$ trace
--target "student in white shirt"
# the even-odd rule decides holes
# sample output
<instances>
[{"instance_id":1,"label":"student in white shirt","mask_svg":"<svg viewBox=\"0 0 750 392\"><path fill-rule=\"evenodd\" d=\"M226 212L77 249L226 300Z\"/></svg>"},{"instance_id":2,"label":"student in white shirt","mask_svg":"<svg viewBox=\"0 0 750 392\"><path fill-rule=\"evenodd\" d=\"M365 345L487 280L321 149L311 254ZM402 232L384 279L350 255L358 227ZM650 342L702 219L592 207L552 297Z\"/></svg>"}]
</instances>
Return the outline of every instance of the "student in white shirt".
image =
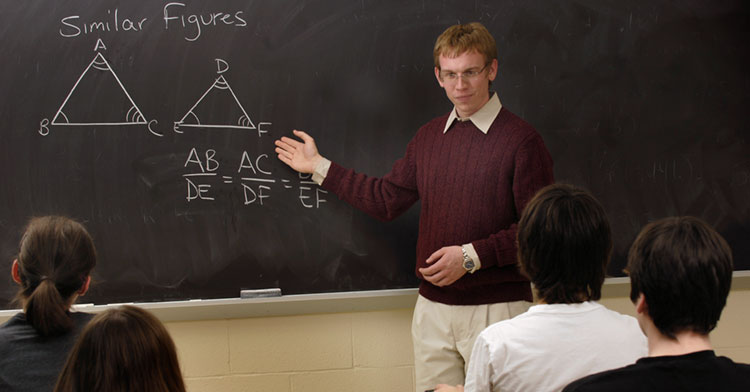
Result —
<instances>
[{"instance_id":1,"label":"student in white shirt","mask_svg":"<svg viewBox=\"0 0 750 392\"><path fill-rule=\"evenodd\" d=\"M601 290L612 248L610 227L604 210L595 198L587 192L569 185L555 184L541 189L524 209L518 225L518 257L522 273L530 277L540 302L525 313L489 326L479 335L474 346L465 383L465 391L559 391L573 380L589 374L630 364L647 353L647 342L635 318L609 310L596 302L601 296ZM464 390L461 386L438 385L437 391Z\"/></svg>"}]
</instances>

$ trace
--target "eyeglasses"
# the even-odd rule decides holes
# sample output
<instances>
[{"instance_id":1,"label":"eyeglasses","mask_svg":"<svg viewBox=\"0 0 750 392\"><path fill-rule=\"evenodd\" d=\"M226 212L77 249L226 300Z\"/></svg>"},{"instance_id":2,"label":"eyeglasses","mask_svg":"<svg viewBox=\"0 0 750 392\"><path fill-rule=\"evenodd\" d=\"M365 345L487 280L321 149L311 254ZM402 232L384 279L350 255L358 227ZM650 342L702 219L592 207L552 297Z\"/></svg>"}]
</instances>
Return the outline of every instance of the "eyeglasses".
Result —
<instances>
[{"instance_id":1,"label":"eyeglasses","mask_svg":"<svg viewBox=\"0 0 750 392\"><path fill-rule=\"evenodd\" d=\"M440 71L440 76L442 81L446 83L456 83L460 77L465 81L472 81L479 77L487 67L490 63L486 63L482 68L478 70L474 69L470 69L460 73L449 71Z\"/></svg>"}]
</instances>

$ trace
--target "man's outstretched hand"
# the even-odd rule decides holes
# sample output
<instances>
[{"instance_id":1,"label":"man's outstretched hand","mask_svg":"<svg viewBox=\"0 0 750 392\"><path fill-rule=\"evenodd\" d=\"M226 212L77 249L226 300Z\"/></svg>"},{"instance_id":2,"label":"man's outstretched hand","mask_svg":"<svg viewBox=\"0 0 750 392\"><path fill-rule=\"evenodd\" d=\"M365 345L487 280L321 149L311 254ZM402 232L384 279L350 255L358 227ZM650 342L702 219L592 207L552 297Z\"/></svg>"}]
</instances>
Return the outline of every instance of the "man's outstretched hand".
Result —
<instances>
[{"instance_id":1,"label":"man's outstretched hand","mask_svg":"<svg viewBox=\"0 0 750 392\"><path fill-rule=\"evenodd\" d=\"M277 157L283 162L295 170L302 173L313 173L318 162L323 158L318 152L314 139L305 132L297 130L293 130L294 135L301 139L301 141L287 137L283 137L275 141Z\"/></svg>"}]
</instances>

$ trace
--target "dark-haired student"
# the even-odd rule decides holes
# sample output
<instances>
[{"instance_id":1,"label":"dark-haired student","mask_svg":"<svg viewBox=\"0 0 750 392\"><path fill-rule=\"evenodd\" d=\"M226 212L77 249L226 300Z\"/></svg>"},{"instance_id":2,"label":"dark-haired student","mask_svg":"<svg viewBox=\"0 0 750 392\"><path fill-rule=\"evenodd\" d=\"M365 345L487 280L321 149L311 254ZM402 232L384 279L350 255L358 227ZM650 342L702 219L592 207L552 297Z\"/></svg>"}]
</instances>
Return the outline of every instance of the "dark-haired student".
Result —
<instances>
[{"instance_id":1,"label":"dark-haired student","mask_svg":"<svg viewBox=\"0 0 750 392\"><path fill-rule=\"evenodd\" d=\"M92 314L72 312L70 308L78 296L83 295L89 287L90 274L96 263L96 252L91 236L81 224L67 217L49 216L32 219L27 226L20 242L19 253L12 265L12 278L20 287L17 297L23 308L23 312L15 315L0 327L0 391L50 391L54 386L60 370L76 338L84 326L91 318Z\"/></svg>"},{"instance_id":2,"label":"dark-haired student","mask_svg":"<svg viewBox=\"0 0 750 392\"><path fill-rule=\"evenodd\" d=\"M107 310L95 316L83 331L66 362L54 390L56 392L87 392L92 391L125 392L135 391L146 392L186 392L174 343L165 327L157 318L147 311L134 306L122 306Z\"/></svg>"},{"instance_id":3,"label":"dark-haired student","mask_svg":"<svg viewBox=\"0 0 750 392\"><path fill-rule=\"evenodd\" d=\"M465 384L466 391L559 391L573 380L594 372L620 367L634 362L647 353L646 339L634 318L607 309L598 302L612 248L610 228L605 212L596 199L586 191L569 185L556 184L545 187L536 194L526 206L519 221L517 233L518 247L518 258L522 272L529 277L537 292L540 302L523 314L487 327L478 337L473 349ZM437 391L463 390L459 387L439 385Z\"/></svg>"},{"instance_id":4,"label":"dark-haired student","mask_svg":"<svg viewBox=\"0 0 750 392\"><path fill-rule=\"evenodd\" d=\"M574 382L564 389L568 392L601 391L750 391L750 365L735 363L728 358L715 356L708 333L716 327L730 290L732 274L732 253L724 239L711 227L700 219L692 217L672 217L653 222L642 229L629 251L627 269L631 282L631 299L635 305L638 320L648 339L649 355L626 367L592 375Z\"/></svg>"}]
</instances>

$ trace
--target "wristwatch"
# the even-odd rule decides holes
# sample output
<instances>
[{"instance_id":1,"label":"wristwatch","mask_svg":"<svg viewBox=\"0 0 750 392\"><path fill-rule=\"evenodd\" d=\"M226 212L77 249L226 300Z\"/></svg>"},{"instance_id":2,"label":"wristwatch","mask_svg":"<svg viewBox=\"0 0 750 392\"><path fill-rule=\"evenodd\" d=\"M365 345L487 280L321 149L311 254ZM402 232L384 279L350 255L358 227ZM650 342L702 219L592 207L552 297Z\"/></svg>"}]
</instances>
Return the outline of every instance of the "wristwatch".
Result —
<instances>
[{"instance_id":1,"label":"wristwatch","mask_svg":"<svg viewBox=\"0 0 750 392\"><path fill-rule=\"evenodd\" d=\"M463 257L463 268L469 273L473 273L475 270L475 264L471 257L468 254L463 246L462 245L461 249Z\"/></svg>"}]
</instances>

